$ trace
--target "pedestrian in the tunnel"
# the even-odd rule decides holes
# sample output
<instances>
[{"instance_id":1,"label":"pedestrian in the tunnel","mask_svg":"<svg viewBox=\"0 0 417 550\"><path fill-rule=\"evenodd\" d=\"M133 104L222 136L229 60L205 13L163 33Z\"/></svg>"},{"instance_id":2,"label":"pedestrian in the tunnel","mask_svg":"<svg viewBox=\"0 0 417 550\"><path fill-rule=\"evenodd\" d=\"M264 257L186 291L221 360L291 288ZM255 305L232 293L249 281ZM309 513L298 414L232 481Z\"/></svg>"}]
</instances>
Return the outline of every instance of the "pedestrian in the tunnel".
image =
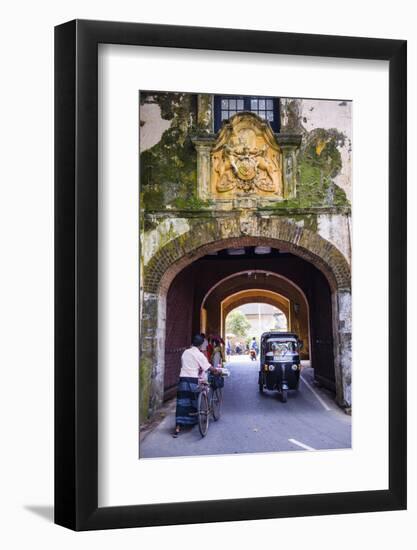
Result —
<instances>
[{"instance_id":1,"label":"pedestrian in the tunnel","mask_svg":"<svg viewBox=\"0 0 417 550\"><path fill-rule=\"evenodd\" d=\"M218 368L222 368L224 360L223 353L222 354L221 344L220 340L214 338L213 343L213 352L211 358L211 363L213 367Z\"/></svg>"},{"instance_id":2,"label":"pedestrian in the tunnel","mask_svg":"<svg viewBox=\"0 0 417 550\"><path fill-rule=\"evenodd\" d=\"M230 341L227 337L226 344L226 355L229 356L232 354L232 350Z\"/></svg>"},{"instance_id":3,"label":"pedestrian in the tunnel","mask_svg":"<svg viewBox=\"0 0 417 550\"><path fill-rule=\"evenodd\" d=\"M216 375L219 371L210 364L207 358L200 349L204 341L204 339L200 333L194 336L191 347L185 350L181 357L181 368L177 390L176 421L175 433L172 436L177 437L183 427L187 426L191 427L198 422L197 411L197 400L199 385L199 376L207 374L208 370Z\"/></svg>"},{"instance_id":4,"label":"pedestrian in the tunnel","mask_svg":"<svg viewBox=\"0 0 417 550\"><path fill-rule=\"evenodd\" d=\"M255 337L254 336L251 342L250 348L255 351L256 357L258 354L258 345Z\"/></svg>"},{"instance_id":5,"label":"pedestrian in the tunnel","mask_svg":"<svg viewBox=\"0 0 417 550\"><path fill-rule=\"evenodd\" d=\"M209 335L208 340L207 350L206 355L208 360L209 360L210 362L213 351L213 339L212 335Z\"/></svg>"}]
</instances>

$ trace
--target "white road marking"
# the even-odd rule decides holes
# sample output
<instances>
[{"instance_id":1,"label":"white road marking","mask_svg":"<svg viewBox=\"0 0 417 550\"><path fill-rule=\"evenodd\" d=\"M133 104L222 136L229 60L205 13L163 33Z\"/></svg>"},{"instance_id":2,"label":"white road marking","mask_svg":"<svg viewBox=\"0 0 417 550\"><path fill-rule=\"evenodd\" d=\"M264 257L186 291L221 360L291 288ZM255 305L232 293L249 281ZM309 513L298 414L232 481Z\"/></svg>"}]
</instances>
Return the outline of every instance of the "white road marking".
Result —
<instances>
[{"instance_id":1,"label":"white road marking","mask_svg":"<svg viewBox=\"0 0 417 550\"><path fill-rule=\"evenodd\" d=\"M305 444L300 442L295 439L288 439L288 441L306 450L311 451L313 451L317 449L315 449Z\"/></svg>"},{"instance_id":2,"label":"white road marking","mask_svg":"<svg viewBox=\"0 0 417 550\"><path fill-rule=\"evenodd\" d=\"M311 384L304 379L303 376L300 375L300 377L303 382L311 391L324 408L325 410L330 411L331 409L321 397L317 392L311 385Z\"/></svg>"}]
</instances>

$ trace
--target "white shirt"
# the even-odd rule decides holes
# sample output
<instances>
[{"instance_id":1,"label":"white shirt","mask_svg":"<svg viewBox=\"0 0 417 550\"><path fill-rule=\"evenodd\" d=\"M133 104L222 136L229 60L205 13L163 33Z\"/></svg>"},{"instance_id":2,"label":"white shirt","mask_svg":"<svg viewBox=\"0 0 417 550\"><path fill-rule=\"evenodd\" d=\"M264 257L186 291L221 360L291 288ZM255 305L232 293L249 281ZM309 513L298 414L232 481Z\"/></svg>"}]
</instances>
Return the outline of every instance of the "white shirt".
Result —
<instances>
[{"instance_id":1,"label":"white shirt","mask_svg":"<svg viewBox=\"0 0 417 550\"><path fill-rule=\"evenodd\" d=\"M204 372L211 367L211 365L204 354L196 347L192 346L184 351L181 357L181 363L182 365L180 373L180 377L191 377L198 378L200 369Z\"/></svg>"}]
</instances>

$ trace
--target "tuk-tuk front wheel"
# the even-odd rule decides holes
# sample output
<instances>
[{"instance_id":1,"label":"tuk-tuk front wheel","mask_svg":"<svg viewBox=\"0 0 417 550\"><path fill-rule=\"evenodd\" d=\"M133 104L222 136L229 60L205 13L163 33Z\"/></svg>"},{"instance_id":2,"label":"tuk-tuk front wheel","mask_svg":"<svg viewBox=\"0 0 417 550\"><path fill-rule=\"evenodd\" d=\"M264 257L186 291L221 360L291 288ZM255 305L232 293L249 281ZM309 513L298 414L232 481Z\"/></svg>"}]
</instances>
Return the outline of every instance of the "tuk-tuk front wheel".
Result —
<instances>
[{"instance_id":1,"label":"tuk-tuk front wheel","mask_svg":"<svg viewBox=\"0 0 417 550\"><path fill-rule=\"evenodd\" d=\"M287 397L288 391L287 389L283 389L281 392L281 401L284 403L288 402L287 401Z\"/></svg>"},{"instance_id":2,"label":"tuk-tuk front wheel","mask_svg":"<svg viewBox=\"0 0 417 550\"><path fill-rule=\"evenodd\" d=\"M262 393L264 392L264 387L262 382L259 382L259 392Z\"/></svg>"}]
</instances>

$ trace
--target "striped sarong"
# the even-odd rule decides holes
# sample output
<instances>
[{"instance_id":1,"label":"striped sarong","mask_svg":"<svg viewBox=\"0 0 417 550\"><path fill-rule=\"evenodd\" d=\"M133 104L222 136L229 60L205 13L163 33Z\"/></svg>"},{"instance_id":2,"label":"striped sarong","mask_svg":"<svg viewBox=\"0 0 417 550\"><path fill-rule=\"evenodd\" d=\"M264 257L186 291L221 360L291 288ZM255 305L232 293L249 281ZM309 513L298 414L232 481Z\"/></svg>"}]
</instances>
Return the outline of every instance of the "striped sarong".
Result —
<instances>
[{"instance_id":1,"label":"striped sarong","mask_svg":"<svg viewBox=\"0 0 417 550\"><path fill-rule=\"evenodd\" d=\"M197 402L199 385L198 384L198 378L190 377L180 377L177 388L176 422L176 425L182 426L183 425L195 425L198 421L198 415L189 413L197 413Z\"/></svg>"}]
</instances>

